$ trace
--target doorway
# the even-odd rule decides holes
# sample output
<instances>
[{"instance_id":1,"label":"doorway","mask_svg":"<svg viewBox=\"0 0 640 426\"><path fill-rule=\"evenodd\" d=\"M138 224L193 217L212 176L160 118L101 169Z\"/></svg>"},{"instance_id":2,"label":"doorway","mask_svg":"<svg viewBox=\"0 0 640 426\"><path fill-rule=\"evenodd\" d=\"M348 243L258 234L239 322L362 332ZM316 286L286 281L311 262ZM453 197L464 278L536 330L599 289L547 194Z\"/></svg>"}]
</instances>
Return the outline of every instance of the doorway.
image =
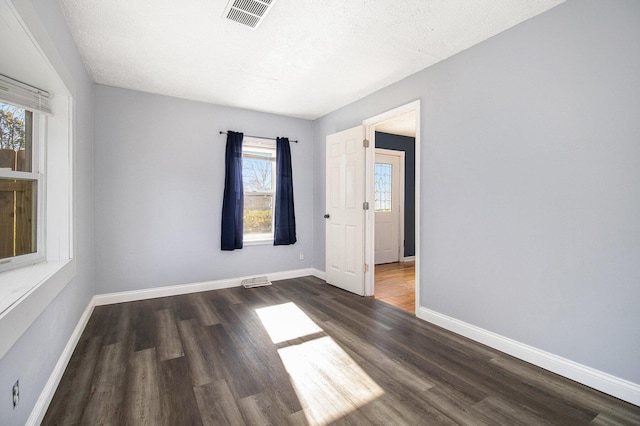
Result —
<instances>
[{"instance_id":1,"label":"doorway","mask_svg":"<svg viewBox=\"0 0 640 426\"><path fill-rule=\"evenodd\" d=\"M419 305L419 287L417 283L417 264L418 223L416 214L419 200L417 199L419 138L418 131L419 103L416 102L365 121L366 132L371 145L375 148L373 156L368 154L368 162L374 163L368 169L367 183L371 184L373 196L373 225L367 231L368 241L373 243L373 272L368 293L385 302L404 310L415 314ZM380 154L395 155L400 159L400 165L390 157L381 157ZM397 173L393 173L394 166L398 168ZM391 214L397 210L399 214Z\"/></svg>"},{"instance_id":2,"label":"doorway","mask_svg":"<svg viewBox=\"0 0 640 426\"><path fill-rule=\"evenodd\" d=\"M413 268L409 269L409 265L401 265L407 275L413 273L414 303L413 310L405 305L403 309L415 314L420 304L420 243L419 234L420 200L417 195L420 191L420 101L418 100L366 120L359 126L328 135L326 139L326 162L325 247L326 283L363 296L375 296L375 224L374 209L370 208L375 198L374 180L375 152L376 140L386 133L400 135L403 128L411 133L413 152L413 177L405 180L405 201L411 196L414 206L404 212L412 214L402 222L407 230L400 228L405 240L399 245L404 249L396 264L414 262ZM410 239L413 244L413 253L407 253L407 243ZM405 279L403 285L412 287L411 279ZM388 147L397 150L397 146Z\"/></svg>"}]
</instances>

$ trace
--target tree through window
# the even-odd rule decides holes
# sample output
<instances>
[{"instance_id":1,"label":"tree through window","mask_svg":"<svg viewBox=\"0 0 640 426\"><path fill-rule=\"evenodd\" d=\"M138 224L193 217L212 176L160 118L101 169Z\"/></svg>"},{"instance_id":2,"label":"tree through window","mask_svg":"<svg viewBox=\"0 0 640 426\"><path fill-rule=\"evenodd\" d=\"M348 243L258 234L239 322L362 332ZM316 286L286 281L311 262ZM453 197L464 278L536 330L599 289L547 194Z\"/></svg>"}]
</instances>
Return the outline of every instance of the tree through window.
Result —
<instances>
[{"instance_id":1,"label":"tree through window","mask_svg":"<svg viewBox=\"0 0 640 426\"><path fill-rule=\"evenodd\" d=\"M274 222L275 192L276 188L275 181L275 169L276 151L275 142L268 140L253 138L245 136L243 140L243 178L244 200L244 241L273 240Z\"/></svg>"},{"instance_id":2,"label":"tree through window","mask_svg":"<svg viewBox=\"0 0 640 426\"><path fill-rule=\"evenodd\" d=\"M37 200L38 174L34 173L32 149L33 129L33 112L6 103L0 102L0 259L11 258L37 252L37 237L36 233L37 217Z\"/></svg>"}]
</instances>

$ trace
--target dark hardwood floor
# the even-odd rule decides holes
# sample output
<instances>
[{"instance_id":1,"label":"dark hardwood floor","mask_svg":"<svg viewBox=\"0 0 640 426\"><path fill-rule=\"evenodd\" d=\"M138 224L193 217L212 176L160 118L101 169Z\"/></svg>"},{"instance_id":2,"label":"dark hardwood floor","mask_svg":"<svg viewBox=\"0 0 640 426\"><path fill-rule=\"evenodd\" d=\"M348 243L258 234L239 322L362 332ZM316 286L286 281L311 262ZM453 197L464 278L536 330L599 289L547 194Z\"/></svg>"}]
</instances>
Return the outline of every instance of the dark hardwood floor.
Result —
<instances>
[{"instance_id":1,"label":"dark hardwood floor","mask_svg":"<svg viewBox=\"0 0 640 426\"><path fill-rule=\"evenodd\" d=\"M413 317L408 313L373 298L362 298L335 288L312 276L275 282L273 286L250 289L236 288L97 307L87 324L43 421L47 425L173 425L314 424L509 425L640 424L640 407L634 406L540 369Z\"/></svg>"},{"instance_id":2,"label":"dark hardwood floor","mask_svg":"<svg viewBox=\"0 0 640 426\"><path fill-rule=\"evenodd\" d=\"M415 261L410 262L398 262L385 264L375 265L375 282L374 297L385 302L393 305L410 313L415 314L416 309L415 302Z\"/></svg>"}]
</instances>

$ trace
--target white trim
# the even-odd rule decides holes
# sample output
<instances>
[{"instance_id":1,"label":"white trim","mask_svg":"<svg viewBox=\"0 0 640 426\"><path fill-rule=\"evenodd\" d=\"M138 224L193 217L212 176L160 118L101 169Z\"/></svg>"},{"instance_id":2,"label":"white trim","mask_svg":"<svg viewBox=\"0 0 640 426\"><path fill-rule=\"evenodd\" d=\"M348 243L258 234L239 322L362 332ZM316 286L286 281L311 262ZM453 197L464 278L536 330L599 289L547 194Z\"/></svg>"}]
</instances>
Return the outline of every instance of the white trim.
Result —
<instances>
[{"instance_id":1,"label":"white trim","mask_svg":"<svg viewBox=\"0 0 640 426\"><path fill-rule=\"evenodd\" d=\"M26 423L28 425L39 425L42 421L78 342L96 306L156 298L160 297L185 294L240 286L242 280L250 277L241 277L228 279L155 288L125 292L97 295L92 298L85 309L58 360L30 415ZM266 274L271 281L275 281L313 275L319 277L325 272L310 268L270 273Z\"/></svg>"},{"instance_id":2,"label":"white trim","mask_svg":"<svg viewBox=\"0 0 640 426\"><path fill-rule=\"evenodd\" d=\"M578 363L517 341L420 306L417 314L418 318L434 324L515 357L557 374L636 405L640 405L640 385Z\"/></svg>"},{"instance_id":3,"label":"white trim","mask_svg":"<svg viewBox=\"0 0 640 426\"><path fill-rule=\"evenodd\" d=\"M242 280L252 278L258 275L266 275L270 281L274 281L313 275L313 270L310 268L278 272L256 274L248 276L210 281L144 289L131 291L103 294L94 296L96 306L141 300L192 293L204 291L216 290L240 286Z\"/></svg>"},{"instance_id":4,"label":"white trim","mask_svg":"<svg viewBox=\"0 0 640 426\"><path fill-rule=\"evenodd\" d=\"M17 291L25 293L0 314L0 359L4 356L37 318L71 280L76 272L75 260L65 260L63 261L46 262L6 272L0 273L0 286L8 282L15 284L19 283Z\"/></svg>"},{"instance_id":5,"label":"white trim","mask_svg":"<svg viewBox=\"0 0 640 426\"><path fill-rule=\"evenodd\" d=\"M272 237L268 239L245 240L243 240L243 247L255 246L266 245L273 245L274 241L273 237Z\"/></svg>"},{"instance_id":6,"label":"white trim","mask_svg":"<svg viewBox=\"0 0 640 426\"><path fill-rule=\"evenodd\" d=\"M326 272L315 268L312 268L312 275L318 278L326 281Z\"/></svg>"},{"instance_id":7,"label":"white trim","mask_svg":"<svg viewBox=\"0 0 640 426\"><path fill-rule=\"evenodd\" d=\"M421 267L421 263L419 260L419 255L421 252L421 191L421 132L421 105L420 100L414 102L416 115L416 125L414 169L415 176L414 181L415 187L414 191L415 207L414 225L415 245L414 249L415 269L415 312L417 313L421 305L421 283L420 279Z\"/></svg>"},{"instance_id":8,"label":"white trim","mask_svg":"<svg viewBox=\"0 0 640 426\"><path fill-rule=\"evenodd\" d=\"M415 270L415 309L417 313L420 306L420 246L420 214L421 208L420 185L420 178L421 160L420 156L421 136L421 120L420 99L414 101L362 121L365 128L365 137L371 141L375 141L375 127L378 123L411 111L415 111L416 115L415 160L415 254L416 261ZM373 165L375 161L375 149L366 150L365 173L365 182L366 198L373 200ZM366 214L365 264L374 265L374 242L372 238L373 232L372 218ZM374 294L374 269L372 266L365 275L365 295L369 296ZM374 211L370 209L368 213Z\"/></svg>"},{"instance_id":9,"label":"white trim","mask_svg":"<svg viewBox=\"0 0 640 426\"><path fill-rule=\"evenodd\" d=\"M401 262L411 262L416 260L416 257L414 256L406 256L401 259Z\"/></svg>"},{"instance_id":10,"label":"white trim","mask_svg":"<svg viewBox=\"0 0 640 426\"><path fill-rule=\"evenodd\" d=\"M74 351L95 307L95 297L90 300L68 341L38 399L25 425L40 425L44 417Z\"/></svg>"},{"instance_id":11,"label":"white trim","mask_svg":"<svg viewBox=\"0 0 640 426\"><path fill-rule=\"evenodd\" d=\"M15 28L15 36L23 40L29 54L20 60L20 66L38 70L40 81L35 83L48 89L51 94L51 107L56 114L46 120L42 117L39 121L41 136L46 138L43 152L38 152L39 173L46 173L41 179L42 187L38 189L39 216L45 211L47 215L39 217L38 232L42 233L39 242L44 243L46 262L0 273L0 286L6 291L5 281L21 288L18 297L10 302L0 315L0 359L4 356L76 274L76 262L72 257L73 240L75 236L75 225L73 221L73 192L75 185L72 173L74 145L73 132L75 124L71 94L75 92L74 82L48 33L31 3L12 0L0 1L0 11Z\"/></svg>"}]
</instances>

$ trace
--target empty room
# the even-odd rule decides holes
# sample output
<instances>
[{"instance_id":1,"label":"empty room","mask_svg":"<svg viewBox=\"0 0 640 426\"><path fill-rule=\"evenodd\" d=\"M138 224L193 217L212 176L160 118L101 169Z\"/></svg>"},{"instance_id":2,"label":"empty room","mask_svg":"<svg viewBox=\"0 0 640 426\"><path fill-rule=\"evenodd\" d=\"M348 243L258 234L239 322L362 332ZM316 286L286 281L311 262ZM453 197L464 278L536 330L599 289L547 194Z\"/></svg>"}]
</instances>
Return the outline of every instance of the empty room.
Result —
<instances>
[{"instance_id":1,"label":"empty room","mask_svg":"<svg viewBox=\"0 0 640 426\"><path fill-rule=\"evenodd\" d=\"M430 0L394 1L235 0L135 1L110 0L0 0L0 425L368 425L640 425L640 2L633 0Z\"/></svg>"}]
</instances>

